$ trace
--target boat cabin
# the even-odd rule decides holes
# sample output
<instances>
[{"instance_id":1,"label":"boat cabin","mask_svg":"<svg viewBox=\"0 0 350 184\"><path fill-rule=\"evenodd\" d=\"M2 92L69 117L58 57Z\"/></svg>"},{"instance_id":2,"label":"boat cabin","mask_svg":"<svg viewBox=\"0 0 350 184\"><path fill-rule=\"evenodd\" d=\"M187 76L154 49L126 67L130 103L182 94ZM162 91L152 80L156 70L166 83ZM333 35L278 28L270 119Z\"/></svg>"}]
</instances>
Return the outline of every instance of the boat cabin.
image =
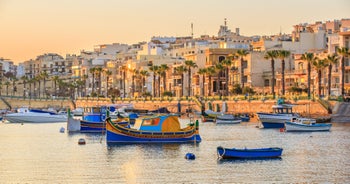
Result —
<instances>
[{"instance_id":1,"label":"boat cabin","mask_svg":"<svg viewBox=\"0 0 350 184\"><path fill-rule=\"evenodd\" d=\"M153 116L141 118L136 119L135 123L133 128L134 128L141 131L150 131L169 132L173 132L181 130L180 123L177 116L171 115L163 115L161 116Z\"/></svg>"},{"instance_id":2,"label":"boat cabin","mask_svg":"<svg viewBox=\"0 0 350 184\"><path fill-rule=\"evenodd\" d=\"M273 113L278 114L293 114L292 107L294 106L290 105L274 105L273 107L272 105Z\"/></svg>"}]
</instances>

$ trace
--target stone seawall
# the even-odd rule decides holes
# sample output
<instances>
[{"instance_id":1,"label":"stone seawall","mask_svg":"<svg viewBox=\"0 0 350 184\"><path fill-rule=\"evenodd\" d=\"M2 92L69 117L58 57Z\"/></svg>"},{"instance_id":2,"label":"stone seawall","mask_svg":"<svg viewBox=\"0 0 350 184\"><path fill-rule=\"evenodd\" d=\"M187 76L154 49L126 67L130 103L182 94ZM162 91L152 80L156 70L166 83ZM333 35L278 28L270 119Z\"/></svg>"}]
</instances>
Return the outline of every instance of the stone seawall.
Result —
<instances>
[{"instance_id":1,"label":"stone seawall","mask_svg":"<svg viewBox=\"0 0 350 184\"><path fill-rule=\"evenodd\" d=\"M274 100L269 100L263 101L259 100L253 101L242 100L238 101L226 101L227 107L227 112L232 113L248 113L253 114L257 112L272 112L272 105L275 105L276 101ZM69 108L73 109L74 105L72 101L68 100L51 100L27 99L5 98L5 99L11 106L13 108L23 107L24 106L36 108L46 108L50 107L59 108ZM132 104L136 108L152 110L158 109L160 107L167 107L169 111L174 112L178 112L178 101L167 101L118 101L114 104ZM326 109L319 103L315 101L304 100L300 100L292 103L296 105L293 109L294 111L303 115L327 115L328 113ZM82 99L75 101L76 107L81 107L112 104L111 100L102 99L104 100L97 100ZM189 109L197 111L201 110L199 106L195 102L191 101L181 101L181 112L187 112ZM223 101L207 101L204 108L209 109L211 105L212 110L217 111L217 107L221 111L223 107ZM0 99L0 109L8 109L7 105L2 101ZM334 106L335 104L330 103Z\"/></svg>"}]
</instances>

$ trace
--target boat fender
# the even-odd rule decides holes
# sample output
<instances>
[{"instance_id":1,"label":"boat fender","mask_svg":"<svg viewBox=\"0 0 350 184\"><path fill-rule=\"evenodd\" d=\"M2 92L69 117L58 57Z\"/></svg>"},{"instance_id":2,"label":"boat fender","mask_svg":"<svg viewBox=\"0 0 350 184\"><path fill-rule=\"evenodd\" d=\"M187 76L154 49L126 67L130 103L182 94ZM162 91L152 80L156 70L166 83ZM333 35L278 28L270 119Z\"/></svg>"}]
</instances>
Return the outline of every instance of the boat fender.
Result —
<instances>
[{"instance_id":1,"label":"boat fender","mask_svg":"<svg viewBox=\"0 0 350 184\"><path fill-rule=\"evenodd\" d=\"M285 128L280 128L280 130L279 128L280 132L284 132L285 130Z\"/></svg>"},{"instance_id":2,"label":"boat fender","mask_svg":"<svg viewBox=\"0 0 350 184\"><path fill-rule=\"evenodd\" d=\"M65 128L63 127L60 128L60 133L64 133L65 132Z\"/></svg>"},{"instance_id":3,"label":"boat fender","mask_svg":"<svg viewBox=\"0 0 350 184\"><path fill-rule=\"evenodd\" d=\"M189 160L195 160L195 155L192 153L187 153L185 156L186 159Z\"/></svg>"},{"instance_id":4,"label":"boat fender","mask_svg":"<svg viewBox=\"0 0 350 184\"><path fill-rule=\"evenodd\" d=\"M78 142L79 145L85 145L86 144L85 139L81 138L80 138Z\"/></svg>"}]
</instances>

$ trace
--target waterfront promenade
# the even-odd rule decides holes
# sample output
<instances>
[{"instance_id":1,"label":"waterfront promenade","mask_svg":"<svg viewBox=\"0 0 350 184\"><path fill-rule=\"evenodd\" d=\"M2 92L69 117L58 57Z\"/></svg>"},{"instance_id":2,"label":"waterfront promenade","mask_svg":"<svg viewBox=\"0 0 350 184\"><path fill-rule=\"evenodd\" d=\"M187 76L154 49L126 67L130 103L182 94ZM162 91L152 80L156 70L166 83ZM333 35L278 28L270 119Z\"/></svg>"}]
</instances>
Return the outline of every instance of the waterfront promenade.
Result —
<instances>
[{"instance_id":1,"label":"waterfront promenade","mask_svg":"<svg viewBox=\"0 0 350 184\"><path fill-rule=\"evenodd\" d=\"M226 103L226 108L228 113L246 113L253 114L257 112L271 112L272 108L272 105L276 104L276 100L247 100L241 99L221 100L217 99L203 100L200 103L197 98L173 99L174 98L160 99L152 98L154 99L118 99L113 101L108 98L80 98L76 100L71 100L66 98L58 99L36 99L8 97L2 97L0 103L0 109L14 109L25 106L35 108L49 108L62 109L79 107L96 106L112 104L133 104L134 108L154 110L160 107L167 107L170 112L178 112L178 107L180 103L182 113L190 111L200 111L202 103L205 107L205 109L211 109L215 111L221 111L224 105L223 103ZM285 100L289 103L295 104L294 111L305 116L326 116L330 115L329 111L319 100ZM330 109L337 107L338 101L326 101Z\"/></svg>"}]
</instances>

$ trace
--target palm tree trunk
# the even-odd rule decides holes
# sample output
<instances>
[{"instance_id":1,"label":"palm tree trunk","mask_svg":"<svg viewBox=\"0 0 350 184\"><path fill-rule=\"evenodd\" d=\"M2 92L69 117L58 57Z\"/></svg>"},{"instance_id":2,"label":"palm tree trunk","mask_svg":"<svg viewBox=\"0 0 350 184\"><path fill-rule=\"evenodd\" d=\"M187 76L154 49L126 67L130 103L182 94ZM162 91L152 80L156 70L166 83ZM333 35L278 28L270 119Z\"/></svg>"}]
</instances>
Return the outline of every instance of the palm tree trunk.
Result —
<instances>
[{"instance_id":1,"label":"palm tree trunk","mask_svg":"<svg viewBox=\"0 0 350 184\"><path fill-rule=\"evenodd\" d=\"M332 64L330 64L328 68L328 96L332 95L331 94L331 78Z\"/></svg>"},{"instance_id":2,"label":"palm tree trunk","mask_svg":"<svg viewBox=\"0 0 350 184\"><path fill-rule=\"evenodd\" d=\"M189 67L188 72L188 76L189 80L187 81L189 81L188 86L188 96L191 96L191 67Z\"/></svg>"},{"instance_id":3,"label":"palm tree trunk","mask_svg":"<svg viewBox=\"0 0 350 184\"><path fill-rule=\"evenodd\" d=\"M343 86L345 86L344 82L345 84L345 64L344 66L345 60L344 62L345 58L344 57L346 56L342 56L341 63L341 74L342 72L341 77L341 95L344 95L345 94L344 89L345 91L345 87Z\"/></svg>"},{"instance_id":4,"label":"palm tree trunk","mask_svg":"<svg viewBox=\"0 0 350 184\"><path fill-rule=\"evenodd\" d=\"M317 71L318 73L318 95L320 98L321 94L321 81L322 73L321 72L323 71L319 70Z\"/></svg>"},{"instance_id":5,"label":"palm tree trunk","mask_svg":"<svg viewBox=\"0 0 350 184\"><path fill-rule=\"evenodd\" d=\"M307 83L308 87L307 85L308 91L308 99L312 98L311 97L310 87L311 85L311 65L309 61L308 62L307 68L308 82Z\"/></svg>"},{"instance_id":6,"label":"palm tree trunk","mask_svg":"<svg viewBox=\"0 0 350 184\"><path fill-rule=\"evenodd\" d=\"M285 93L285 62L283 58L281 65L283 66L281 66L282 68L281 75L282 75L281 79L282 85L282 94L284 97Z\"/></svg>"},{"instance_id":7,"label":"palm tree trunk","mask_svg":"<svg viewBox=\"0 0 350 184\"><path fill-rule=\"evenodd\" d=\"M271 89L273 97L274 100L276 96L274 88L275 88L275 70L274 59L271 59L271 63L272 73L272 78L271 82L272 90Z\"/></svg>"},{"instance_id":8,"label":"palm tree trunk","mask_svg":"<svg viewBox=\"0 0 350 184\"><path fill-rule=\"evenodd\" d=\"M226 85L225 83L226 90L226 94L224 95L228 96L229 92L228 88L229 80L229 67L227 67L226 70Z\"/></svg>"},{"instance_id":9,"label":"palm tree trunk","mask_svg":"<svg viewBox=\"0 0 350 184\"><path fill-rule=\"evenodd\" d=\"M211 74L209 77L208 90L208 96L211 96L211 85L212 81L211 80Z\"/></svg>"},{"instance_id":10,"label":"palm tree trunk","mask_svg":"<svg viewBox=\"0 0 350 184\"><path fill-rule=\"evenodd\" d=\"M205 80L205 76L203 73L202 78L202 88L201 92L202 96L205 96L204 92L205 84L204 86Z\"/></svg>"},{"instance_id":11,"label":"palm tree trunk","mask_svg":"<svg viewBox=\"0 0 350 184\"><path fill-rule=\"evenodd\" d=\"M241 66L240 65L241 69L241 85L242 87L241 86L242 90L243 90L245 86L244 81L244 71L243 64L244 60L242 56L240 64Z\"/></svg>"}]
</instances>

